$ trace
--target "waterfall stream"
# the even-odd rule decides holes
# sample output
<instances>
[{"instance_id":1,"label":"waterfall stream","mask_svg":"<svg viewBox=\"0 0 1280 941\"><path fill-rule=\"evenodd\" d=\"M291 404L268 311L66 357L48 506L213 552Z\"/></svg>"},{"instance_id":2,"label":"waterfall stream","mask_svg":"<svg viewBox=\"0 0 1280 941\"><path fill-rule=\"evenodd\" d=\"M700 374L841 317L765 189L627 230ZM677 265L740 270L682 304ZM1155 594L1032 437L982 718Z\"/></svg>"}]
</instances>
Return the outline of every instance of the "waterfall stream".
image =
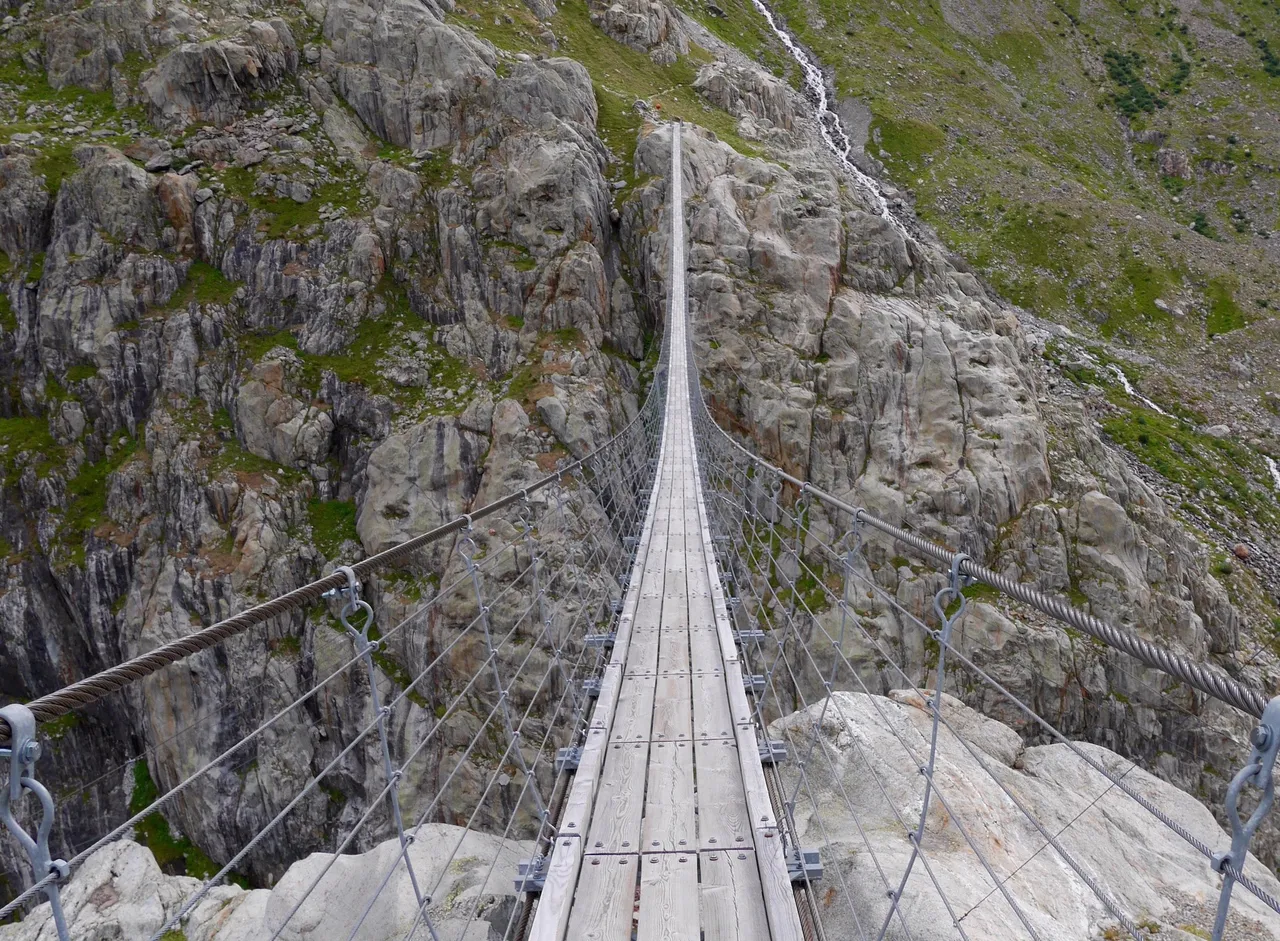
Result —
<instances>
[{"instance_id":1,"label":"waterfall stream","mask_svg":"<svg viewBox=\"0 0 1280 941\"><path fill-rule=\"evenodd\" d=\"M772 30L801 68L809 98L815 106L823 139L851 176L872 196L880 216L894 226L904 237L908 236L907 229L893 213L877 181L857 167L851 158L852 144L845 132L838 116L833 109L823 73L807 51L800 47L786 29L779 25L774 13L762 0L752 0L753 4L765 19Z\"/></svg>"}]
</instances>

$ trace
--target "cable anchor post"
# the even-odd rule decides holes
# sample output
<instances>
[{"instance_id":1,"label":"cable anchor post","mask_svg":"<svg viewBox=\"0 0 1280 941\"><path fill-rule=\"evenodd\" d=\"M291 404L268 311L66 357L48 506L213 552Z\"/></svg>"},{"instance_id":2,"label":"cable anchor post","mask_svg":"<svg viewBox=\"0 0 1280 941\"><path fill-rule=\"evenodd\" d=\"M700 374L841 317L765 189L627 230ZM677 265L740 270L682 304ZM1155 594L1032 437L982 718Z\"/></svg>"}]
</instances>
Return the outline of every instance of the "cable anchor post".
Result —
<instances>
[{"instance_id":1,"label":"cable anchor post","mask_svg":"<svg viewBox=\"0 0 1280 941\"><path fill-rule=\"evenodd\" d=\"M1225 805L1231 826L1232 838L1230 851L1214 855L1211 866L1224 877L1211 941L1223 941L1234 883L1242 876L1248 853L1248 846L1254 834L1274 804L1275 791L1274 768L1280 748L1280 695L1269 702L1258 725L1251 734L1251 750L1247 763L1233 778L1228 788ZM1238 806L1240 796L1245 786L1250 784L1262 791L1259 802L1247 820L1242 822Z\"/></svg>"},{"instance_id":2,"label":"cable anchor post","mask_svg":"<svg viewBox=\"0 0 1280 941\"><path fill-rule=\"evenodd\" d=\"M325 596L345 599L338 616L341 624L351 638L356 651L364 663L369 683L371 705L377 720L377 727L393 819L401 846L402 856L420 909L426 904L409 852L412 841L406 833L399 798L399 785L403 769L396 769L392 761L387 724L389 709L384 709L379 691L377 671L373 656L379 645L369 637L376 621L372 606L360 597L360 582L351 566L339 566L336 571L346 576L347 584L328 592ZM363 614L364 620L358 630L349 619L358 613Z\"/></svg>"},{"instance_id":3,"label":"cable anchor post","mask_svg":"<svg viewBox=\"0 0 1280 941\"><path fill-rule=\"evenodd\" d=\"M59 941L70 941L58 883L69 876L69 865L64 859L51 859L48 840L54 821L54 803L49 791L35 778L35 764L41 754L41 747L36 737L36 722L31 710L23 704L10 704L0 709L0 716L7 720L12 733L9 748L0 748L0 759L7 759L8 779L0 793L0 821L16 838L28 855L36 883L54 877L42 888L50 904L52 916ZM40 803L42 815L34 837L15 819L14 812L25 792L33 793Z\"/></svg>"}]
</instances>

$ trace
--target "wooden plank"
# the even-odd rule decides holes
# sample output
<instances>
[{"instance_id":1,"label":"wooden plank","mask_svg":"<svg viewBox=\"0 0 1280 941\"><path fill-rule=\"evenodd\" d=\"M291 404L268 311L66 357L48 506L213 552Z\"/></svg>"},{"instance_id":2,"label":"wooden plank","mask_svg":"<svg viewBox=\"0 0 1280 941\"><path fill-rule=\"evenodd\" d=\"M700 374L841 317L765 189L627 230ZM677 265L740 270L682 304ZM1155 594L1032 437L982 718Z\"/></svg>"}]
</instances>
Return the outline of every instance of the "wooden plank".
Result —
<instances>
[{"instance_id":1,"label":"wooden plank","mask_svg":"<svg viewBox=\"0 0 1280 941\"><path fill-rule=\"evenodd\" d=\"M689 741L692 737L692 704L691 677L684 674L658 675L656 680L651 741Z\"/></svg>"},{"instance_id":2,"label":"wooden plank","mask_svg":"<svg viewBox=\"0 0 1280 941\"><path fill-rule=\"evenodd\" d=\"M739 663L726 663L725 668L725 686L729 701L729 707L732 721L735 725L751 723L755 717L755 712L745 691L743 672Z\"/></svg>"},{"instance_id":3,"label":"wooden plank","mask_svg":"<svg viewBox=\"0 0 1280 941\"><path fill-rule=\"evenodd\" d=\"M619 856L589 856L583 862L568 929L568 938L578 941L631 941L634 916L638 857L631 855Z\"/></svg>"},{"instance_id":4,"label":"wooden plank","mask_svg":"<svg viewBox=\"0 0 1280 941\"><path fill-rule=\"evenodd\" d=\"M754 725L741 725L736 728L736 740L740 757L743 786L748 810L753 828L757 830L777 827L778 823L768 791L763 768L759 759L759 742Z\"/></svg>"},{"instance_id":5,"label":"wooden plank","mask_svg":"<svg viewBox=\"0 0 1280 941\"><path fill-rule=\"evenodd\" d=\"M615 709L620 692L623 677L622 666L611 664L603 668L601 680L601 691L593 710L590 728L607 730L612 723Z\"/></svg>"},{"instance_id":6,"label":"wooden plank","mask_svg":"<svg viewBox=\"0 0 1280 941\"><path fill-rule=\"evenodd\" d=\"M646 941L700 941L698 862L696 853L662 854L641 857L640 870L640 895L637 938Z\"/></svg>"},{"instance_id":7,"label":"wooden plank","mask_svg":"<svg viewBox=\"0 0 1280 941\"><path fill-rule=\"evenodd\" d=\"M631 674L656 672L659 664L661 643L658 630L650 628L641 629L637 628L631 636L626 658L626 673Z\"/></svg>"},{"instance_id":8,"label":"wooden plank","mask_svg":"<svg viewBox=\"0 0 1280 941\"><path fill-rule=\"evenodd\" d=\"M545 884L527 937L528 941L564 941L566 930L569 922L582 859L582 840L575 838L563 838L557 840L553 847Z\"/></svg>"},{"instance_id":9,"label":"wooden plank","mask_svg":"<svg viewBox=\"0 0 1280 941\"><path fill-rule=\"evenodd\" d=\"M607 732L603 729L590 729L587 734L580 763L569 792L561 818L560 828L562 832L583 836L587 831L592 812L596 790L603 768L605 753L607 749Z\"/></svg>"},{"instance_id":10,"label":"wooden plank","mask_svg":"<svg viewBox=\"0 0 1280 941\"><path fill-rule=\"evenodd\" d=\"M775 830L761 832L757 841L757 858L761 891L767 913L772 941L803 941L803 934L790 877L787 871L781 834Z\"/></svg>"},{"instance_id":11,"label":"wooden plank","mask_svg":"<svg viewBox=\"0 0 1280 941\"><path fill-rule=\"evenodd\" d=\"M661 624L663 603L661 586L660 583L651 597L647 592L647 587L640 598L635 617L634 626L636 630L644 629L657 630Z\"/></svg>"},{"instance_id":12,"label":"wooden plank","mask_svg":"<svg viewBox=\"0 0 1280 941\"><path fill-rule=\"evenodd\" d=\"M648 741L652 725L656 679L653 674L637 676L626 675L622 680L620 693L609 738L610 743Z\"/></svg>"},{"instance_id":13,"label":"wooden plank","mask_svg":"<svg viewBox=\"0 0 1280 941\"><path fill-rule=\"evenodd\" d=\"M713 739L695 741L695 766L697 787L698 845L700 849L711 849L752 846L753 836L751 822L745 799L737 746L733 740Z\"/></svg>"},{"instance_id":14,"label":"wooden plank","mask_svg":"<svg viewBox=\"0 0 1280 941\"><path fill-rule=\"evenodd\" d=\"M770 941L770 932L755 854L745 850L700 852L700 877L699 894L702 941Z\"/></svg>"},{"instance_id":15,"label":"wooden plank","mask_svg":"<svg viewBox=\"0 0 1280 941\"><path fill-rule=\"evenodd\" d=\"M718 635L713 628L690 628L689 637L692 669L702 671L723 669L723 660L720 648Z\"/></svg>"},{"instance_id":16,"label":"wooden plank","mask_svg":"<svg viewBox=\"0 0 1280 941\"><path fill-rule=\"evenodd\" d=\"M692 742L657 742L650 745L641 847L644 852L692 851L696 849L694 758Z\"/></svg>"},{"instance_id":17,"label":"wooden plank","mask_svg":"<svg viewBox=\"0 0 1280 941\"><path fill-rule=\"evenodd\" d=\"M734 737L734 726L725 687L725 679L723 675L698 673L692 677L693 699L693 734L695 739L721 738L725 739Z\"/></svg>"},{"instance_id":18,"label":"wooden plank","mask_svg":"<svg viewBox=\"0 0 1280 941\"><path fill-rule=\"evenodd\" d=\"M640 842L648 748L648 742L616 744L611 742L605 753L604 767L597 790L597 795L589 829L586 849L587 853L619 853L636 852Z\"/></svg>"},{"instance_id":19,"label":"wooden plank","mask_svg":"<svg viewBox=\"0 0 1280 941\"><path fill-rule=\"evenodd\" d=\"M690 636L688 630L682 628L668 629L664 612L664 625L660 635L661 639L656 662L658 672L668 673L679 672L687 673L691 670L690 647Z\"/></svg>"}]
</instances>

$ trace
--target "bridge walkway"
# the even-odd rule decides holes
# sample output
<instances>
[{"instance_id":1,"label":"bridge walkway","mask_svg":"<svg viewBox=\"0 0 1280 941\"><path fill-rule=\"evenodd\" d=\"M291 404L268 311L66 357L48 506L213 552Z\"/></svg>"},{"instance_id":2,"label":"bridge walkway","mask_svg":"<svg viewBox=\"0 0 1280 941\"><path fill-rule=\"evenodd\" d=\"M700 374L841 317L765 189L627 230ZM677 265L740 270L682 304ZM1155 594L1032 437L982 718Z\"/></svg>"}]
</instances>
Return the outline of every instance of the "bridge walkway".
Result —
<instances>
[{"instance_id":1,"label":"bridge walkway","mask_svg":"<svg viewBox=\"0 0 1280 941\"><path fill-rule=\"evenodd\" d=\"M668 391L658 469L614 641L577 775L566 804L547 882L530 938L661 941L791 941L802 937L777 819L760 760L757 735L717 567L694 447L688 364L679 124L673 128L671 299Z\"/></svg>"}]
</instances>

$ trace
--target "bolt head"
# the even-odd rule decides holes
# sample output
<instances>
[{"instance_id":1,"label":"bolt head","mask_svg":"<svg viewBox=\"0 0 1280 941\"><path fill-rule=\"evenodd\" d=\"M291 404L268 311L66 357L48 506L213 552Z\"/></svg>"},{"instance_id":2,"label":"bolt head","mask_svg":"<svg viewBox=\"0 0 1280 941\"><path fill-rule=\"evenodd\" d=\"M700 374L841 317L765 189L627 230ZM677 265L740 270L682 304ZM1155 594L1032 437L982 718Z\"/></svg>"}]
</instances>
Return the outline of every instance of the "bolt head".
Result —
<instances>
[{"instance_id":1,"label":"bolt head","mask_svg":"<svg viewBox=\"0 0 1280 941\"><path fill-rule=\"evenodd\" d=\"M1265 750L1271 742L1271 731L1265 726L1260 725L1254 728L1250 736L1250 740L1254 747L1260 750Z\"/></svg>"},{"instance_id":2,"label":"bolt head","mask_svg":"<svg viewBox=\"0 0 1280 941\"><path fill-rule=\"evenodd\" d=\"M40 743L35 741L30 741L25 745L23 758L25 763L33 763L40 758L42 751Z\"/></svg>"}]
</instances>

